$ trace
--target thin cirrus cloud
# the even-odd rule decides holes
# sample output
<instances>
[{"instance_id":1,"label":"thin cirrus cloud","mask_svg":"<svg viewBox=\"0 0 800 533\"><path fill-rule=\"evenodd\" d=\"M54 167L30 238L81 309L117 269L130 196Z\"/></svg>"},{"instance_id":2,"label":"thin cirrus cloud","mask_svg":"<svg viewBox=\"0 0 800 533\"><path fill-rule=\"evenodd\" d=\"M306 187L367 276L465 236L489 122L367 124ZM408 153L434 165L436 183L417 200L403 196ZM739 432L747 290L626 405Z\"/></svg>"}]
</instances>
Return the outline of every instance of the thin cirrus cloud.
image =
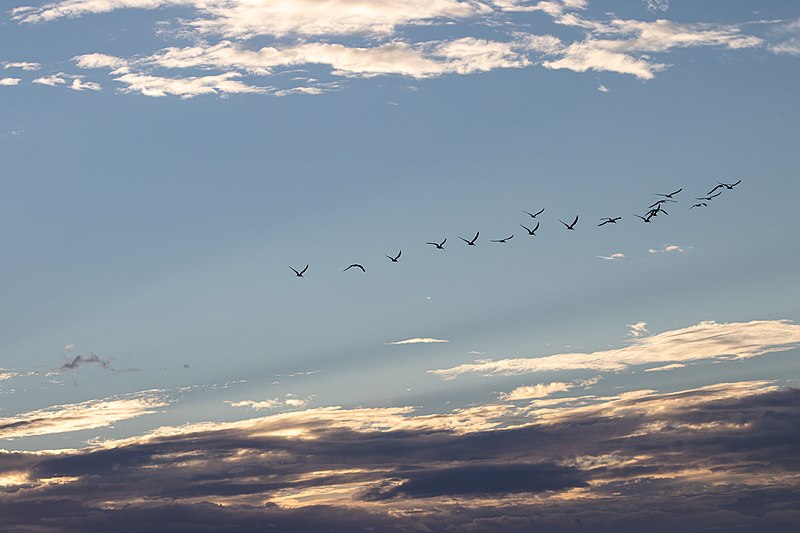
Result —
<instances>
[{"instance_id":1,"label":"thin cirrus cloud","mask_svg":"<svg viewBox=\"0 0 800 533\"><path fill-rule=\"evenodd\" d=\"M106 427L120 421L155 413L158 408L166 406L170 403L162 391L148 391L131 395L54 406L18 414L10 417L0 418L0 440L14 439L24 437L62 433Z\"/></svg>"},{"instance_id":2,"label":"thin cirrus cloud","mask_svg":"<svg viewBox=\"0 0 800 533\"><path fill-rule=\"evenodd\" d=\"M388 345L400 345L419 344L442 343L448 343L450 340L425 337L419 337L415 338L412 338L399 341L395 341L386 343Z\"/></svg>"},{"instance_id":3,"label":"thin cirrus cloud","mask_svg":"<svg viewBox=\"0 0 800 533\"><path fill-rule=\"evenodd\" d=\"M41 68L41 64L36 62L21 62L4 62L3 64L5 69L20 69L26 71L32 71L37 70Z\"/></svg>"},{"instance_id":4,"label":"thin cirrus cloud","mask_svg":"<svg viewBox=\"0 0 800 533\"><path fill-rule=\"evenodd\" d=\"M797 347L800 343L800 326L787 320L767 320L742 323L718 323L711 321L654 335L634 337L626 347L587 353L568 353L539 357L484 360L460 365L450 368L430 370L428 371L448 381L469 374L490 375L508 375L581 369L594 371L615 372L639 365L680 363L710 359L733 360L750 358Z\"/></svg>"},{"instance_id":5,"label":"thin cirrus cloud","mask_svg":"<svg viewBox=\"0 0 800 533\"><path fill-rule=\"evenodd\" d=\"M643 520L657 519L664 529L734 528L790 530L797 517L798 467L795 455L799 391L766 382L737 382L669 393L634 391L599 400L596 404L530 410L527 424L453 431L426 416L398 408L306 411L281 414L234 423L210 423L168 428L121 440L95 441L82 449L30 452L0 451L0 482L4 490L0 528L41 529L53 523L76 530L124 531L131 522L142 528L166 531L194 529L199 522L212 529L253 530L269 522L279 531L308 531L322 523L332 531L412 529L422 531L468 530L477 532L549 530L584 531L587 524L608 524L613 531L637 531Z\"/></svg>"},{"instance_id":6,"label":"thin cirrus cloud","mask_svg":"<svg viewBox=\"0 0 800 533\"><path fill-rule=\"evenodd\" d=\"M159 10L169 18L158 30L165 39L194 36L196 45L141 52L123 59L98 51L74 58L79 68L108 68L111 79L122 86L118 92L160 97L170 95L185 99L200 95L265 94L284 96L294 94L317 95L342 88L331 81L341 78L366 78L389 75L421 80L450 74L467 75L504 68L527 68L538 65L553 70L613 72L647 80L669 67L652 56L678 48L717 47L735 50L766 46L763 38L743 33L742 25L715 23L679 23L664 19L652 21L625 19L609 13L598 19L589 15L586 0L553 0L533 2L510 0L390 0L379 2L356 0L167 0L62 0L39 6L20 6L11 10L12 19L23 26L126 9ZM326 81L292 88L238 79L244 76L273 77L283 69L315 65L327 67ZM539 12L550 18L555 26L577 29L579 36L568 41L549 34L536 34L522 30L519 18L527 12ZM434 38L417 43L406 35L405 28L423 25ZM493 26L496 37L469 35L480 26ZM255 37L271 38L270 46L252 48ZM71 82L73 90L91 89L87 82ZM772 43L773 51L788 50L791 44ZM453 24L464 28L461 36L451 38ZM173 14L169 8L183 8ZM435 37L444 30L447 37ZM177 71L168 75L160 70Z\"/></svg>"}]
</instances>

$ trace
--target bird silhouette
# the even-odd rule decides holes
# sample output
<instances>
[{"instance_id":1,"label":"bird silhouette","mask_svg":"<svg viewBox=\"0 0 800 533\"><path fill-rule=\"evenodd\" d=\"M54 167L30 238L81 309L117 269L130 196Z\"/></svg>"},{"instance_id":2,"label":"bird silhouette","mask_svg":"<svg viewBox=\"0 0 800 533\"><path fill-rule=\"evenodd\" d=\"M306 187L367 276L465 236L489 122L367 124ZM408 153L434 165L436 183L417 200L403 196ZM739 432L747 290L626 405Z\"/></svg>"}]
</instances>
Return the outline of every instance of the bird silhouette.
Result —
<instances>
[{"instance_id":1,"label":"bird silhouette","mask_svg":"<svg viewBox=\"0 0 800 533\"><path fill-rule=\"evenodd\" d=\"M673 196L681 192L682 190L682 188L679 189L669 194L662 194L656 193L656 195L666 197L664 198L672 199Z\"/></svg>"},{"instance_id":2,"label":"bird silhouette","mask_svg":"<svg viewBox=\"0 0 800 533\"><path fill-rule=\"evenodd\" d=\"M700 200L704 200L709 201L718 196L722 193L720 192L715 193L717 194L709 194L708 196L704 197L695 197L695 199Z\"/></svg>"},{"instance_id":3,"label":"bird silhouette","mask_svg":"<svg viewBox=\"0 0 800 533\"><path fill-rule=\"evenodd\" d=\"M398 262L398 260L402 253L401 249L395 257L394 257L387 255L386 256L387 258L391 260L391 262L396 263Z\"/></svg>"},{"instance_id":4,"label":"bird silhouette","mask_svg":"<svg viewBox=\"0 0 800 533\"><path fill-rule=\"evenodd\" d=\"M490 242L501 243L506 243L506 242L514 237L514 235L513 234L508 237L502 239L494 240L490 240Z\"/></svg>"},{"instance_id":5,"label":"bird silhouette","mask_svg":"<svg viewBox=\"0 0 800 533\"><path fill-rule=\"evenodd\" d=\"M647 223L651 223L651 219L653 215L650 213L649 213L645 216L643 216L636 214L633 215L641 219L645 222Z\"/></svg>"},{"instance_id":6,"label":"bird silhouette","mask_svg":"<svg viewBox=\"0 0 800 533\"><path fill-rule=\"evenodd\" d=\"M677 202L676 200L668 199L663 199L654 203L647 208L653 208L659 205L663 204L667 202Z\"/></svg>"},{"instance_id":7,"label":"bird silhouette","mask_svg":"<svg viewBox=\"0 0 800 533\"><path fill-rule=\"evenodd\" d=\"M356 267L354 268L358 268L362 270L362 272L366 272L365 268L362 265L358 264L352 264L342 271L345 272L350 269Z\"/></svg>"},{"instance_id":8,"label":"bird silhouette","mask_svg":"<svg viewBox=\"0 0 800 533\"><path fill-rule=\"evenodd\" d=\"M303 277L303 274L308 270L309 266L310 265L307 265L302 269L303 270L298 272L297 270L290 266L289 268L296 274L296 277Z\"/></svg>"},{"instance_id":9,"label":"bird silhouette","mask_svg":"<svg viewBox=\"0 0 800 533\"><path fill-rule=\"evenodd\" d=\"M610 223L614 224L618 223L616 222L622 218L621 216L619 217L618 217L611 218L607 217L599 219L604 221L597 225L599 227Z\"/></svg>"},{"instance_id":10,"label":"bird silhouette","mask_svg":"<svg viewBox=\"0 0 800 533\"><path fill-rule=\"evenodd\" d=\"M740 184L742 180L741 179L736 182L732 184L728 184L719 182L717 182L728 190L731 190L736 186Z\"/></svg>"},{"instance_id":11,"label":"bird silhouette","mask_svg":"<svg viewBox=\"0 0 800 533\"><path fill-rule=\"evenodd\" d=\"M653 213L653 216L657 216L658 213L663 213L667 215L669 215L669 213L664 210L660 204L657 208L651 210L650 212Z\"/></svg>"},{"instance_id":12,"label":"bird silhouette","mask_svg":"<svg viewBox=\"0 0 800 533\"><path fill-rule=\"evenodd\" d=\"M478 231L475 236L472 240L468 240L462 237L458 237L470 246L475 246L475 243L478 238L479 234L479 231Z\"/></svg>"},{"instance_id":13,"label":"bird silhouette","mask_svg":"<svg viewBox=\"0 0 800 533\"><path fill-rule=\"evenodd\" d=\"M426 243L426 244L435 246L438 250L441 250L445 249L443 247L446 242L447 239L445 238L441 243L429 242Z\"/></svg>"},{"instance_id":14,"label":"bird silhouette","mask_svg":"<svg viewBox=\"0 0 800 533\"><path fill-rule=\"evenodd\" d=\"M565 227L569 230L574 230L574 227L578 221L578 215L576 215L576 217L572 224L568 224L564 222L559 219L560 222L565 225Z\"/></svg>"},{"instance_id":15,"label":"bird silhouette","mask_svg":"<svg viewBox=\"0 0 800 533\"><path fill-rule=\"evenodd\" d=\"M535 236L536 232L541 224L538 221L536 225L533 229L528 228L525 226L521 224L519 225L522 227L527 231L529 236Z\"/></svg>"},{"instance_id":16,"label":"bird silhouette","mask_svg":"<svg viewBox=\"0 0 800 533\"><path fill-rule=\"evenodd\" d=\"M523 212L527 214L533 218L535 218L546 210L543 207L541 210L534 214L523 210Z\"/></svg>"},{"instance_id":17,"label":"bird silhouette","mask_svg":"<svg viewBox=\"0 0 800 533\"><path fill-rule=\"evenodd\" d=\"M708 204L704 202L700 202L702 203L699 203L692 205L689 209L701 207L707 207Z\"/></svg>"}]
</instances>

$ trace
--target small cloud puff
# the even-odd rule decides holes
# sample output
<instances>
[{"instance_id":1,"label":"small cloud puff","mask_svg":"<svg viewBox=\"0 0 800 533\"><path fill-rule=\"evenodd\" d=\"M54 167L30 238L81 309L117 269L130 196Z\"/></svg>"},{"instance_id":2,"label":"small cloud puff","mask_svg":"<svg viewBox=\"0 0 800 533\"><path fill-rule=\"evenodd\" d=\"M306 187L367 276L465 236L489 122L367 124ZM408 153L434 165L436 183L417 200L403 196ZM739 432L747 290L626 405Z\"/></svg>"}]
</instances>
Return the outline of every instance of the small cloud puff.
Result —
<instances>
[{"instance_id":1,"label":"small cloud puff","mask_svg":"<svg viewBox=\"0 0 800 533\"><path fill-rule=\"evenodd\" d=\"M404 340L385 343L388 345L397 345L416 344L439 343L446 343L450 341L448 340L432 338L412 338Z\"/></svg>"}]
</instances>

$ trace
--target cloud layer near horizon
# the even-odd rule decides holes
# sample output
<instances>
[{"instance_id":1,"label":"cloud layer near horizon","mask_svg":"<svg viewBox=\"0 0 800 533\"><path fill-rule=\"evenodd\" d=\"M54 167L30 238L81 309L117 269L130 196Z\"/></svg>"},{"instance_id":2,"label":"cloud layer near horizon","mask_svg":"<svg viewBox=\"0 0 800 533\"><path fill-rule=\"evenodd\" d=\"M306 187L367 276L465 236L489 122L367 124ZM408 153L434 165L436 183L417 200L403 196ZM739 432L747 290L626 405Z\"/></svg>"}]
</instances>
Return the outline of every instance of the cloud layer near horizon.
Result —
<instances>
[{"instance_id":1,"label":"cloud layer near horizon","mask_svg":"<svg viewBox=\"0 0 800 533\"><path fill-rule=\"evenodd\" d=\"M552 413L546 420L489 429L474 423L470 431L452 432L441 416L416 415L408 409L309 410L231 423L209 423L162 429L140 437L97 443L82 449L53 452L0 452L0 502L4 506L0 528L122 531L125 523L167 531L231 528L242 530L273 523L280 531L304 531L323 523L336 532L370 527L383 531L402 527L422 530L529 531L532 527L627 531L656 516L664 528L717 526L784 527L800 517L796 441L799 436L800 390L779 388L767 382L739 382L665 394L639 390L597 403L590 409L579 407ZM494 416L489 408L474 417Z\"/></svg>"}]
</instances>

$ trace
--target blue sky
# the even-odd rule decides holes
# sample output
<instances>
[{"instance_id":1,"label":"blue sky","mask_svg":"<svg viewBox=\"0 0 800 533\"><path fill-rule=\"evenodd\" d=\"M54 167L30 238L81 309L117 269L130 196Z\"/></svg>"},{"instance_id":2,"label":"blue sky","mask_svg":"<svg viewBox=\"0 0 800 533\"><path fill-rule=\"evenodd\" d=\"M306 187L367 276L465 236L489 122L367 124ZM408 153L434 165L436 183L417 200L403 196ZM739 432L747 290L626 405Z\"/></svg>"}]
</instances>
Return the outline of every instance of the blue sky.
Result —
<instances>
[{"instance_id":1,"label":"blue sky","mask_svg":"<svg viewBox=\"0 0 800 533\"><path fill-rule=\"evenodd\" d=\"M800 8L791 2L466 1L70 0L47 2L17 0L6 5L0 19L0 241L4 250L0 262L0 449L18 466L0 471L2 487L32 486L34 496L1 496L7 504L42 503L54 484L40 472L51 449L84 459L111 448L124 456L161 438L184 450L186 432L243 432L253 439L258 427L286 427L292 438L336 426L356 440L400 432L441 432L447 439L504 439L500 428L533 431L585 417L653 416L652 405L664 403L662 427L714 402L741 402L741 417L780 396L783 408L796 409L798 334L798 155ZM428 492L448 480L485 477L486 462L426 460L411 454L425 473L395 471L314 486L309 502L384 517L414 506L442 506L426 526L435 531L453 501L484 517L498 493L523 498L546 489L554 517L588 478L578 449L569 461L554 452L522 461L581 470L535 472L555 485L489 487L470 495ZM245 493L171 494L164 503L220 502L247 525L249 505L277 504L274 519L303 530L290 510L303 506L287 486ZM98 509L98 501L78 473L61 475L81 509ZM664 194L683 189L649 225L634 218ZM717 184L743 182L696 209L688 209ZM541 228L530 238L520 226L542 207ZM625 454L598 441L592 444L622 465ZM614 508L621 529L637 527L636 519ZM787 477L781 488L796 492L791 468L774 462ZM299 476L352 467L351 458ZM701 489L712 481L705 475L680 474ZM686 462L684 472L714 471L712 466ZM734 431L721 414L712 431ZM530 519L527 503L505 509ZM74 527L105 527L89 516ZM617 217L619 224L597 227L601 217ZM481 230L476 248L460 242ZM424 243L448 238L443 252ZM576 232L562 227L578 213ZM302 280L290 271L311 265ZM367 271L341 271L355 261ZM623 482L592 479L593 487ZM499 453L490 465L511 464ZM121 489L114 502L133 501ZM515 234L506 245L488 242ZM403 250L397 265L385 258ZM671 402L673 392L692 401Z\"/></svg>"}]
</instances>

